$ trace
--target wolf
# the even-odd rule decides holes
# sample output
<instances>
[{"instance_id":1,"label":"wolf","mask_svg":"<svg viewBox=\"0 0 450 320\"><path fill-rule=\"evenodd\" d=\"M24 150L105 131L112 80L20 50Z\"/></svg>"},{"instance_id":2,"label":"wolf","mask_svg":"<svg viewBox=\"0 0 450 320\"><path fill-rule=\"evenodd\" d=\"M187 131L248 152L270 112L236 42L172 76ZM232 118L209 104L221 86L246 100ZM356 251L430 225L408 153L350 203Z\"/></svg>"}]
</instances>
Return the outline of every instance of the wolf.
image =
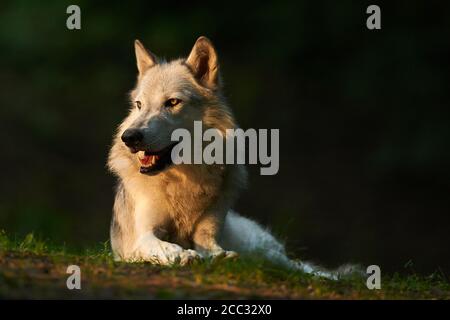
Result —
<instances>
[{"instance_id":1,"label":"wolf","mask_svg":"<svg viewBox=\"0 0 450 320\"><path fill-rule=\"evenodd\" d=\"M118 127L108 158L108 167L118 178L110 232L111 244L115 259L125 261L148 261L160 265L187 264L197 259L209 258L216 259L228 259L247 254L258 253L271 261L285 266L328 277L334 276L308 263L294 261L288 258L283 244L258 223L234 212L232 208L241 191L245 188L247 179L246 167L236 164L172 164L171 152L176 144L171 139L171 133L179 127L192 132L194 121L202 121L204 127L218 129L226 139L226 130L238 128L235 118L224 97L217 52L210 40L202 35L195 43L188 57L167 62L145 48L138 39L134 45L138 75L135 88L130 92L130 107L128 115Z\"/></svg>"}]
</instances>

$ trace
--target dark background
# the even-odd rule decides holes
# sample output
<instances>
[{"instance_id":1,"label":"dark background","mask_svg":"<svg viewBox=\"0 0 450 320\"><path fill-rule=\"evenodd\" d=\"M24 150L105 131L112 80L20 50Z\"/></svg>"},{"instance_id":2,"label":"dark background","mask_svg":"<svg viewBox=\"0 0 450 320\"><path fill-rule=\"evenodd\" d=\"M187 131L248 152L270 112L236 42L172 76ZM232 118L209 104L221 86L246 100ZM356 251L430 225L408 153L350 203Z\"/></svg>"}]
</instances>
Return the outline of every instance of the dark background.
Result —
<instances>
[{"instance_id":1,"label":"dark background","mask_svg":"<svg viewBox=\"0 0 450 320\"><path fill-rule=\"evenodd\" d=\"M421 272L450 271L449 241L450 203L450 142L449 109L450 9L445 1L312 1L260 2L251 6L227 1L221 5L191 4L115 1L102 2L74 1L2 1L0 5L0 180L0 228L18 236L32 231L55 243L63 243L72 248L82 248L107 240L113 197L114 178L104 169L113 131L126 113L128 91L133 87L136 73L132 40L139 38L157 55L172 58L187 55L198 36L205 35L212 39L218 50L228 99L242 128L280 128L280 170L277 176L259 176L259 166L251 167L250 186L237 205L238 211L261 222L286 241L291 254L331 266L346 262L381 265L382 270L402 272L411 269ZM366 28L366 9L369 4L379 4L382 12L382 30L371 31ZM71 3L81 6L82 30L73 32L66 28L66 9Z\"/></svg>"}]
</instances>

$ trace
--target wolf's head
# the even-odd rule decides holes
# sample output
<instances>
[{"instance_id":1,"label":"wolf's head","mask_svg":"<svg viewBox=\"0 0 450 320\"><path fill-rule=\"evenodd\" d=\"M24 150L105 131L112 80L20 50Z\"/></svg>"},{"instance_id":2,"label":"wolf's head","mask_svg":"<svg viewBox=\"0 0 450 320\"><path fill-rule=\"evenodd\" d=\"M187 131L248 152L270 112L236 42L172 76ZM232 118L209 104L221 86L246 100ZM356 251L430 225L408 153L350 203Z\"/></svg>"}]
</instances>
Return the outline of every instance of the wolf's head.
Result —
<instances>
[{"instance_id":1,"label":"wolf's head","mask_svg":"<svg viewBox=\"0 0 450 320\"><path fill-rule=\"evenodd\" d=\"M168 62L162 61L144 47L139 40L135 40L135 50L138 72L137 84L130 94L131 102L130 113L120 126L114 147L110 156L110 166L115 172L120 171L116 164L123 161L115 161L119 157L125 157L133 163L143 174L156 174L171 165L171 154L174 144L171 140L171 134L176 129L181 128L193 131L194 121L202 121L204 127L217 128L222 132L226 129L235 127L233 117L221 98L221 89L217 53L211 42L205 37L200 37L196 42L188 57Z\"/></svg>"}]
</instances>

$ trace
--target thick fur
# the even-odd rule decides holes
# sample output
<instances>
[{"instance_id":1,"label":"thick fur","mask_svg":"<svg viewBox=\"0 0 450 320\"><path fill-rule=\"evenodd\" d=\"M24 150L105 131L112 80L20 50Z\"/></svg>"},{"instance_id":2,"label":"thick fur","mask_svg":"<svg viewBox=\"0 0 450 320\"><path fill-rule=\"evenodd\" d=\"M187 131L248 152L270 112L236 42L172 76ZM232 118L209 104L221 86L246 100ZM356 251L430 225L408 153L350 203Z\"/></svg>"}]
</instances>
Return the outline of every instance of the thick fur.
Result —
<instances>
[{"instance_id":1,"label":"thick fur","mask_svg":"<svg viewBox=\"0 0 450 320\"><path fill-rule=\"evenodd\" d=\"M269 259L291 268L301 269L308 272L333 277L331 273L323 273L310 265L294 262L287 258L284 247L270 233L255 222L241 216L230 210L246 182L246 169L241 165L199 165L189 164L173 165L155 175L140 174L140 164L137 158L121 140L122 133L129 128L141 128L144 133L146 146L156 149L164 148L170 144L170 133L177 128L192 130L193 121L202 120L204 128L217 128L226 139L225 129L238 128L232 113L222 96L216 51L208 39L201 37L197 41L188 58L167 62L159 61L154 54L146 50L140 42L136 41L135 48L139 73L137 84L130 96L132 106L128 115L117 130L109 156L108 166L118 179L111 230L111 244L116 259L128 261L143 260L161 264L186 263L194 259L205 257L235 257L237 252L241 254L259 252ZM162 107L165 100L174 96L182 100L183 104L168 111ZM133 103L138 100L142 102L142 107L139 111Z\"/></svg>"}]
</instances>

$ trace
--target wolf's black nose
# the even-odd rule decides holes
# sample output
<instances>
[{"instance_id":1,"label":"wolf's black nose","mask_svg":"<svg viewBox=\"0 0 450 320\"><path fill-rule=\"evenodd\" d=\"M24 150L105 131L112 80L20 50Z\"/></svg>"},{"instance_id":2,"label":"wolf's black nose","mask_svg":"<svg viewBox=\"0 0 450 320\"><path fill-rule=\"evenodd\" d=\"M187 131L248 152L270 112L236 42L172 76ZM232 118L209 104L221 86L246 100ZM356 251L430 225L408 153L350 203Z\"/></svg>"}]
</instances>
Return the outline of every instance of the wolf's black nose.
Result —
<instances>
[{"instance_id":1,"label":"wolf's black nose","mask_svg":"<svg viewBox=\"0 0 450 320\"><path fill-rule=\"evenodd\" d=\"M138 145L143 139L143 135L140 129L128 129L126 130L125 130L121 137L122 140L127 146L132 147Z\"/></svg>"}]
</instances>

